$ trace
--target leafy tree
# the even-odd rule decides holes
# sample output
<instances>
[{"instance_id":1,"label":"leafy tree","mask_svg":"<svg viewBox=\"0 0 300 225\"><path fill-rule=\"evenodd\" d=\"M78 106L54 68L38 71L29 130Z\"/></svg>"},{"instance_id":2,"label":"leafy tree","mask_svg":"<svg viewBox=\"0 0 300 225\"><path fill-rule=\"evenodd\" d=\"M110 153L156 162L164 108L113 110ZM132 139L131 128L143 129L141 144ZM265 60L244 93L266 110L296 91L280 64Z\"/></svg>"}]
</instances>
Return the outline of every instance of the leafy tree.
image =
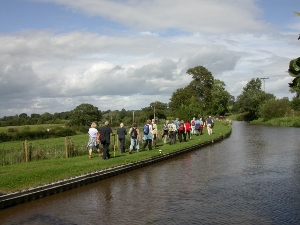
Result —
<instances>
[{"instance_id":1,"label":"leafy tree","mask_svg":"<svg viewBox=\"0 0 300 225\"><path fill-rule=\"evenodd\" d=\"M295 110L300 111L300 98L294 97L291 102L292 103L290 103L293 110Z\"/></svg>"},{"instance_id":2,"label":"leafy tree","mask_svg":"<svg viewBox=\"0 0 300 225\"><path fill-rule=\"evenodd\" d=\"M144 114L143 118L141 122L143 122L148 119L153 119L154 117L154 112L156 117L160 119L166 119L166 115L168 112L168 105L167 103L163 103L159 101L157 101L155 102L150 103L149 107L142 108L142 113Z\"/></svg>"},{"instance_id":3,"label":"leafy tree","mask_svg":"<svg viewBox=\"0 0 300 225\"><path fill-rule=\"evenodd\" d=\"M211 73L205 67L201 66L196 66L198 67L192 68L187 70L187 74L192 75L193 79L192 83L191 84L198 95L200 101L201 101L203 105L203 109L206 113L211 111L211 106L210 102L212 98L212 91L214 80L214 78Z\"/></svg>"},{"instance_id":4,"label":"leafy tree","mask_svg":"<svg viewBox=\"0 0 300 225\"><path fill-rule=\"evenodd\" d=\"M21 113L19 116L19 118L22 118L27 119L28 117L29 116L25 113Z\"/></svg>"},{"instance_id":5,"label":"leafy tree","mask_svg":"<svg viewBox=\"0 0 300 225\"><path fill-rule=\"evenodd\" d=\"M172 112L176 114L176 110L177 111L183 108L183 106L185 106L189 105L194 101L200 102L199 99L198 94L193 86L193 84L189 84L187 87L178 89L174 92L173 93L170 99L169 106ZM199 108L198 111L199 113Z\"/></svg>"},{"instance_id":6,"label":"leafy tree","mask_svg":"<svg viewBox=\"0 0 300 225\"><path fill-rule=\"evenodd\" d=\"M210 114L215 115L217 114L223 116L228 112L229 103L233 96L230 95L228 91L225 90L225 84L223 81L216 79L215 78L213 85L212 91L211 108L210 106L211 111L206 114Z\"/></svg>"},{"instance_id":7,"label":"leafy tree","mask_svg":"<svg viewBox=\"0 0 300 225\"><path fill-rule=\"evenodd\" d=\"M215 80L210 72L206 68L199 66L188 70L187 73L193 75L193 79L187 87L176 90L172 95L171 100L169 104L176 117L184 119L189 119L193 117L193 116L197 117L204 116L210 114L216 114L223 115L228 112L229 103L232 98L229 93L225 89L225 83L220 80Z\"/></svg>"},{"instance_id":8,"label":"leafy tree","mask_svg":"<svg viewBox=\"0 0 300 225\"><path fill-rule=\"evenodd\" d=\"M100 121L101 117L101 111L96 107L90 104L84 103L75 108L75 109L71 111L71 118L70 123L71 125L84 126L88 126L94 121Z\"/></svg>"},{"instance_id":9,"label":"leafy tree","mask_svg":"<svg viewBox=\"0 0 300 225\"><path fill-rule=\"evenodd\" d=\"M294 97L299 98L300 98L300 76L299 76L295 78L294 78L290 84L289 82L290 91L291 93L295 93L297 95Z\"/></svg>"},{"instance_id":10,"label":"leafy tree","mask_svg":"<svg viewBox=\"0 0 300 225\"><path fill-rule=\"evenodd\" d=\"M258 118L259 116L259 111L260 105L264 103L267 100L276 97L272 94L268 94L261 90L262 83L260 79L258 78L252 78L246 85L243 89L243 91L237 98L236 104L234 105L233 110L239 113L243 113L245 115L243 119L244 120L250 121Z\"/></svg>"}]
</instances>

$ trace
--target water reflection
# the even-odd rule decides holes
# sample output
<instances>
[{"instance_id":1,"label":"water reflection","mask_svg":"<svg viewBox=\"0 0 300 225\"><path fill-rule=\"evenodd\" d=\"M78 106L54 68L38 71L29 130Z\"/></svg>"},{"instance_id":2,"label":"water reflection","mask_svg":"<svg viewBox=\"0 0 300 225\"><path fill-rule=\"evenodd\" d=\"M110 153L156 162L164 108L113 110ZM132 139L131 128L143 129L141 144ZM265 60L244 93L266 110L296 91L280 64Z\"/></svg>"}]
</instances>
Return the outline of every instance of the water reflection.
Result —
<instances>
[{"instance_id":1,"label":"water reflection","mask_svg":"<svg viewBox=\"0 0 300 225\"><path fill-rule=\"evenodd\" d=\"M0 211L0 224L160 224L300 224L300 172L299 161L300 157L299 140L300 129L291 128L256 126L240 122L234 122L232 135L227 139L221 142L176 158L111 178L77 189Z\"/></svg>"}]
</instances>

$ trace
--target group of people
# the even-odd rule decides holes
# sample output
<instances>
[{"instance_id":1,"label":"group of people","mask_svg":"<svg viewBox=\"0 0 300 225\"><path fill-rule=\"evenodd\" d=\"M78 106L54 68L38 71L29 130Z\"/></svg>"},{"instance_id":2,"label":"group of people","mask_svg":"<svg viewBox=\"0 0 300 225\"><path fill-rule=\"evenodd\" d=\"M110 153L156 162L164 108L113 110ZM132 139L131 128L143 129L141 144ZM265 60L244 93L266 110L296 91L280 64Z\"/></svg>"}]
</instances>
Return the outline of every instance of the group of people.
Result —
<instances>
[{"instance_id":1,"label":"group of people","mask_svg":"<svg viewBox=\"0 0 300 225\"><path fill-rule=\"evenodd\" d=\"M204 122L202 118L196 119L195 117L190 121L179 121L179 117L172 121L166 120L163 126L162 136L165 145L168 140L170 144L175 144L178 138L180 143L182 142L186 142L188 137L190 140L192 135L202 135L205 125L210 136L212 133L212 129L214 125L213 119L209 116ZM138 152L140 151L140 143L142 140L142 150L144 150L148 147L149 150L152 150L152 147L156 148L156 143L158 135L158 130L157 125L155 119L148 119L145 124L142 131L139 130L136 123L133 123L128 133L130 136L130 142L129 153L131 154L134 149ZM93 122L90 127L88 132L89 136L88 147L87 145L89 156L91 159L93 149L96 148L98 153L104 160L110 158L109 148L110 142L110 137L115 135L112 131L108 121L105 121L104 125L98 131L96 128L96 123ZM117 130L118 139L120 143L120 150L121 154L125 154L125 141L127 133L126 129L122 122ZM100 144L104 145L103 146L103 154L100 153Z\"/></svg>"},{"instance_id":2,"label":"group of people","mask_svg":"<svg viewBox=\"0 0 300 225\"><path fill-rule=\"evenodd\" d=\"M194 117L190 122L188 121L182 121L184 120L179 121L179 118L176 118L176 119L172 121L166 120L164 125L163 126L163 134L162 136L164 140L164 144L166 144L168 139L170 144L175 144L177 140L181 143L181 142L185 141L186 143L187 139L191 139L192 135L202 135L205 127L206 125L208 133L210 136L212 133L212 129L214 124L213 120L210 115L205 122L204 120L203 122L202 118L197 119Z\"/></svg>"}]
</instances>

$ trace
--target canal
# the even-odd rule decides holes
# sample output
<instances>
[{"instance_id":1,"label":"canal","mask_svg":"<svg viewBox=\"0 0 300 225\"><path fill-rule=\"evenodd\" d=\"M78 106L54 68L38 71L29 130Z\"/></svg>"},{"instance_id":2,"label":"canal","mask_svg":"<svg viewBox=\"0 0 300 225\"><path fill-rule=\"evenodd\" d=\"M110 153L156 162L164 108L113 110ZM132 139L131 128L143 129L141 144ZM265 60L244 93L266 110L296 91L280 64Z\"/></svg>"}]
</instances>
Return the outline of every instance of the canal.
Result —
<instances>
[{"instance_id":1,"label":"canal","mask_svg":"<svg viewBox=\"0 0 300 225\"><path fill-rule=\"evenodd\" d=\"M0 224L26 225L31 224L60 224L64 225L75 224L171 224L291 224L300 224L300 128L272 127L253 125L243 122L233 122L233 128L231 136L225 140L175 158L165 161L72 190L9 208L0 211Z\"/></svg>"}]
</instances>

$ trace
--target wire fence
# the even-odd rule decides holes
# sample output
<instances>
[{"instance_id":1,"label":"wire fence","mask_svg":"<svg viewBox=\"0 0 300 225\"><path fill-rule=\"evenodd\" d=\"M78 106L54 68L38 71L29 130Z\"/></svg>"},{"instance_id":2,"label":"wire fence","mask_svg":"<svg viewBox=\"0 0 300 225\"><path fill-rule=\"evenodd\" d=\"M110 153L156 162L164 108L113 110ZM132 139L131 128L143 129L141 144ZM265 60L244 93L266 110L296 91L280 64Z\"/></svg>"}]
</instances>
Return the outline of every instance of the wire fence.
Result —
<instances>
[{"instance_id":1,"label":"wire fence","mask_svg":"<svg viewBox=\"0 0 300 225\"><path fill-rule=\"evenodd\" d=\"M28 143L26 139L21 147L12 149L5 149L7 148L0 149L0 166L10 165L20 163L34 161L52 159L64 158L80 156L86 154L87 154L86 144L82 145L75 145L72 139L67 136L64 141L64 146L60 145L55 145L40 147L42 146L36 146L31 143Z\"/></svg>"}]
</instances>

